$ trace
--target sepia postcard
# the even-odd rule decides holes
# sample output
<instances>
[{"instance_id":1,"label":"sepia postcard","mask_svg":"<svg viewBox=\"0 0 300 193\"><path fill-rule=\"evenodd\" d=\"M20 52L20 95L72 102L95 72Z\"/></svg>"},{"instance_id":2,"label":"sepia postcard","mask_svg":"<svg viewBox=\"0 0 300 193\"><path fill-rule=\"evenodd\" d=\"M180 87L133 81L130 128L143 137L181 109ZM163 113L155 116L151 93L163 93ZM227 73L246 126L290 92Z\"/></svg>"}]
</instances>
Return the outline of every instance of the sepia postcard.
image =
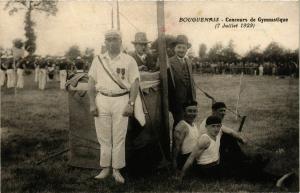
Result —
<instances>
[{"instance_id":1,"label":"sepia postcard","mask_svg":"<svg viewBox=\"0 0 300 193\"><path fill-rule=\"evenodd\" d=\"M0 0L0 27L1 145L1 192L71 192L237 192L299 192L299 1L165 1L37 0Z\"/></svg>"}]
</instances>

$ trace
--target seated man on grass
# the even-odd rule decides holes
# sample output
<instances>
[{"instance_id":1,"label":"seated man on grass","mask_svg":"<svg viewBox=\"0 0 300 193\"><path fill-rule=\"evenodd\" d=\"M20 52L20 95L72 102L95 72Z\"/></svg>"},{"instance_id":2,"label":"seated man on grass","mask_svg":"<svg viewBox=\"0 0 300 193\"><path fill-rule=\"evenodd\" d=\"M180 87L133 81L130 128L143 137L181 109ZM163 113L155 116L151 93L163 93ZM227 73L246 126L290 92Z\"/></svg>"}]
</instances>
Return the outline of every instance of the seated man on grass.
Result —
<instances>
[{"instance_id":1,"label":"seated man on grass","mask_svg":"<svg viewBox=\"0 0 300 193\"><path fill-rule=\"evenodd\" d=\"M186 160L189 156L197 142L198 136L199 136L198 132L198 128L196 126L194 122L196 117L197 117L198 112L197 105L196 101L192 103L184 104L184 115L183 120L182 120L175 126L174 133L174 139L173 160L173 169L176 170L181 170Z\"/></svg>"},{"instance_id":2,"label":"seated man on grass","mask_svg":"<svg viewBox=\"0 0 300 193\"><path fill-rule=\"evenodd\" d=\"M248 157L241 158L239 163L235 159L230 165L230 160L225 160L221 158L224 154L220 154L220 150L224 144L221 140L223 134L226 134L232 137L242 143L246 142L244 138L236 132L228 128L222 126L222 119L215 115L211 115L206 119L205 126L205 131L198 139L197 143L192 152L185 163L182 169L180 176L180 181L185 177L188 170L193 166L193 171L196 175L201 176L207 178L219 179L221 177L234 177L246 179L250 180L267 181L273 181L277 180L277 186L279 181L280 180L286 179L291 176L289 174L282 177L284 178L279 179L279 177L269 173L263 171L264 164L258 164L258 162L249 162L250 158L246 159Z\"/></svg>"}]
</instances>

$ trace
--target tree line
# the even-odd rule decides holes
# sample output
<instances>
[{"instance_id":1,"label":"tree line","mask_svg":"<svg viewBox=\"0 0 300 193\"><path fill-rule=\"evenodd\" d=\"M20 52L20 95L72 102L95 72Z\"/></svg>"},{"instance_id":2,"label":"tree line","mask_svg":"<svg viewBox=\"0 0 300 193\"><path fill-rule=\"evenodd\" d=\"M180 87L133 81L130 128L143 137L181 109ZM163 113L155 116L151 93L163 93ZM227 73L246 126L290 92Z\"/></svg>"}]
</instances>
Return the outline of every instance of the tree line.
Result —
<instances>
[{"instance_id":1,"label":"tree line","mask_svg":"<svg viewBox=\"0 0 300 193\"><path fill-rule=\"evenodd\" d=\"M263 50L259 48L261 47L258 45L252 48L243 56L242 56L235 52L234 47L234 43L231 39L228 44L229 45L224 46L219 41L208 50L206 44L200 44L199 47L198 57L195 57L201 62L205 62L214 63L218 62L231 63L243 62L244 63L252 63L261 64L265 62L272 63L276 65L293 63L298 64L299 60L299 48L294 50L288 49L285 48L278 43L273 41L269 43L267 47Z\"/></svg>"}]
</instances>

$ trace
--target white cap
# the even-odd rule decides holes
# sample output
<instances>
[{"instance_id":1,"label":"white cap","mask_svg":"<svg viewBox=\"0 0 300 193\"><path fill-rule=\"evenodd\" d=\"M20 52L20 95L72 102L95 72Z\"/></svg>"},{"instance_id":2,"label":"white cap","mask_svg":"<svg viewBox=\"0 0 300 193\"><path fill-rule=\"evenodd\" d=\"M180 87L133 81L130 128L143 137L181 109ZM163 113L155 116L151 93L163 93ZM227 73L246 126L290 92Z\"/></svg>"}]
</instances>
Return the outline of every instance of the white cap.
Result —
<instances>
[{"instance_id":1,"label":"white cap","mask_svg":"<svg viewBox=\"0 0 300 193\"><path fill-rule=\"evenodd\" d=\"M122 38L121 33L120 31L115 29L110 29L112 30L108 30L105 34L105 39L109 38L118 37L121 39Z\"/></svg>"}]
</instances>

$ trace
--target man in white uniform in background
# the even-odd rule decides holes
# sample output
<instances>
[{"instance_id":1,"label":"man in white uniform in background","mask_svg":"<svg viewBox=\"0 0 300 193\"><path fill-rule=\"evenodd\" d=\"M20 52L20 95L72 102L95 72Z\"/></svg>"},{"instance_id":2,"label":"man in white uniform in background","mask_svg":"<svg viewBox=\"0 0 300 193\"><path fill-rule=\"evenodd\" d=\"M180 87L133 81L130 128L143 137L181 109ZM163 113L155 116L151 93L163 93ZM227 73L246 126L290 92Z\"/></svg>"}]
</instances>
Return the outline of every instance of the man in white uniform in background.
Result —
<instances>
[{"instance_id":1,"label":"man in white uniform in background","mask_svg":"<svg viewBox=\"0 0 300 193\"><path fill-rule=\"evenodd\" d=\"M1 55L0 64L0 68L1 66L0 73L0 85L1 87L4 86L6 75L7 63L6 65L7 61L7 58L4 54L2 57Z\"/></svg>"},{"instance_id":2,"label":"man in white uniform in background","mask_svg":"<svg viewBox=\"0 0 300 193\"><path fill-rule=\"evenodd\" d=\"M65 57L62 57L59 63L59 73L60 85L60 89L65 90L65 86L67 78L67 62Z\"/></svg>"},{"instance_id":3,"label":"man in white uniform in background","mask_svg":"<svg viewBox=\"0 0 300 193\"><path fill-rule=\"evenodd\" d=\"M43 59L39 62L39 72L38 87L40 90L44 90L46 86L47 78L47 58Z\"/></svg>"},{"instance_id":4,"label":"man in white uniform in background","mask_svg":"<svg viewBox=\"0 0 300 193\"><path fill-rule=\"evenodd\" d=\"M7 77L7 88L10 88L15 87L15 80L16 76L15 75L14 64L14 60L12 56L10 56L12 55L8 56L7 61L7 71L6 69Z\"/></svg>"},{"instance_id":5,"label":"man in white uniform in background","mask_svg":"<svg viewBox=\"0 0 300 193\"><path fill-rule=\"evenodd\" d=\"M137 102L140 97L137 98L138 94L139 84L140 77L137 64L134 59L130 56L121 52L122 41L120 32L115 30L110 30L105 35L105 43L107 50L107 52L99 56L95 56L88 74L89 75L88 90L90 101L90 110L94 117L97 137L101 147L100 154L100 166L103 170L94 178L99 179L105 179L110 173L111 167L113 170L113 176L116 182L122 183L126 182L120 172L121 168L125 167L125 140L128 123L128 117L133 115Z\"/></svg>"},{"instance_id":6,"label":"man in white uniform in background","mask_svg":"<svg viewBox=\"0 0 300 193\"><path fill-rule=\"evenodd\" d=\"M19 88L23 88L24 86L24 69L26 68L26 64L27 60L26 58L22 58L20 59L16 62L17 70L17 82L16 87Z\"/></svg>"},{"instance_id":7,"label":"man in white uniform in background","mask_svg":"<svg viewBox=\"0 0 300 193\"><path fill-rule=\"evenodd\" d=\"M34 61L35 72L34 81L37 82L38 82L39 78L39 66L40 58L37 56Z\"/></svg>"}]
</instances>

